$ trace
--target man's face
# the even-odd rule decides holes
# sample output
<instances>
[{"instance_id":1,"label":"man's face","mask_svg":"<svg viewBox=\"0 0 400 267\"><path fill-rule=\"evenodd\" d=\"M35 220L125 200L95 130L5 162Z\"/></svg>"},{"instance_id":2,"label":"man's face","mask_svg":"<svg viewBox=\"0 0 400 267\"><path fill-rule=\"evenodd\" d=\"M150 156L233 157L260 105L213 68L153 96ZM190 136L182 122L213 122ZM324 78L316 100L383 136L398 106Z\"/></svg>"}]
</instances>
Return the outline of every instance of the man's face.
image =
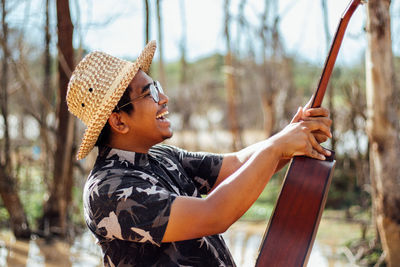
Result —
<instances>
[{"instance_id":1,"label":"man's face","mask_svg":"<svg viewBox=\"0 0 400 267\"><path fill-rule=\"evenodd\" d=\"M133 102L134 110L129 116L129 122L130 130L128 140L134 140L135 143L150 147L172 136L171 122L165 117L168 113L168 109L167 105L168 101L168 97L163 93L159 93L159 100L157 104L150 94L150 84L153 84L153 80L143 71L139 70L129 85L132 89L130 96L130 99L138 99ZM139 97L144 95L144 97Z\"/></svg>"}]
</instances>

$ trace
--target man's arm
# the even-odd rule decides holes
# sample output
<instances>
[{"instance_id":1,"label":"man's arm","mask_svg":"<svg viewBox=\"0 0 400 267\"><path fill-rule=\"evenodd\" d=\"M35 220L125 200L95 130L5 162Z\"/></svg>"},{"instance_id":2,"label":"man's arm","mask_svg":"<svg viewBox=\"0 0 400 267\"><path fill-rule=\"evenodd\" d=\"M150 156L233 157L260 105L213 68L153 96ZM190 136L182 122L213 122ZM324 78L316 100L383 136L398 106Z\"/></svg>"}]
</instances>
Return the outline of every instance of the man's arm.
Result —
<instances>
[{"instance_id":1,"label":"man's arm","mask_svg":"<svg viewBox=\"0 0 400 267\"><path fill-rule=\"evenodd\" d=\"M284 130L270 138L257 144L254 150L238 152L235 156L229 155L223 164L221 177L226 175L206 198L184 197L180 196L175 199L172 205L168 224L162 242L170 242L191 239L223 232L233 223L243 215L259 196L275 171L281 159L287 159L299 154L323 160L329 153L320 146L312 133L314 131L320 131L329 136L329 127L317 119L289 124ZM233 167L226 165L231 161L242 166L237 169L237 165Z\"/></svg>"},{"instance_id":2,"label":"man's arm","mask_svg":"<svg viewBox=\"0 0 400 267\"><path fill-rule=\"evenodd\" d=\"M263 141L256 143L245 148L237 152L233 153L225 154L219 174L216 182L211 190L211 192L223 182L227 178L231 175L246 163L251 157L253 155L258 151L263 144ZM284 159L280 159L277 164L276 169L272 172L274 173L281 168L286 164L288 160Z\"/></svg>"},{"instance_id":3,"label":"man's arm","mask_svg":"<svg viewBox=\"0 0 400 267\"><path fill-rule=\"evenodd\" d=\"M170 242L191 239L215 234L223 232L234 222L241 217L244 213L256 200L269 180L273 173L279 160L279 154L271 143L267 142L263 144L264 148L257 152L237 171L222 182L205 198L183 197L177 197L172 204L171 211L168 224L163 238L163 242Z\"/></svg>"}]
</instances>

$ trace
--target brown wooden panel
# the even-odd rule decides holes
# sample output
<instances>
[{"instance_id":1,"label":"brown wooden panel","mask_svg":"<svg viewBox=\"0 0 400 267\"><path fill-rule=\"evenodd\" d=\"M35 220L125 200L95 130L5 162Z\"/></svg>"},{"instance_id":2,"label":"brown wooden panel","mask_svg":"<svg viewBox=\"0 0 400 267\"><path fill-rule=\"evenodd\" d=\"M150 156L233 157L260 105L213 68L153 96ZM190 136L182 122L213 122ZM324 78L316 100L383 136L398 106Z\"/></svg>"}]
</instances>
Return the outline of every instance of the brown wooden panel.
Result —
<instances>
[{"instance_id":1,"label":"brown wooden panel","mask_svg":"<svg viewBox=\"0 0 400 267\"><path fill-rule=\"evenodd\" d=\"M333 155L325 161L317 160L305 157L296 157L292 161L287 173L282 189L267 229L256 265L258 267L264 266L291 267L305 266L308 260L309 254L313 245L319 223L325 204L335 163Z\"/></svg>"}]
</instances>

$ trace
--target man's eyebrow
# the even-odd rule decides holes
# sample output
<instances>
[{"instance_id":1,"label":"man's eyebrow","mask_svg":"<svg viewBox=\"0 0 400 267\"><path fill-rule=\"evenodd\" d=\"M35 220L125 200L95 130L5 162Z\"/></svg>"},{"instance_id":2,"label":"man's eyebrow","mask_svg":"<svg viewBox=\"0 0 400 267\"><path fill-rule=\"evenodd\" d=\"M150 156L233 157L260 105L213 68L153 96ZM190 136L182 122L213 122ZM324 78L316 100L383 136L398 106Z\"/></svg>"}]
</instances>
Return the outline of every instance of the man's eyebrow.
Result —
<instances>
[{"instance_id":1,"label":"man's eyebrow","mask_svg":"<svg viewBox=\"0 0 400 267\"><path fill-rule=\"evenodd\" d=\"M150 83L146 85L142 88L141 94L145 93L149 88L152 83Z\"/></svg>"}]
</instances>

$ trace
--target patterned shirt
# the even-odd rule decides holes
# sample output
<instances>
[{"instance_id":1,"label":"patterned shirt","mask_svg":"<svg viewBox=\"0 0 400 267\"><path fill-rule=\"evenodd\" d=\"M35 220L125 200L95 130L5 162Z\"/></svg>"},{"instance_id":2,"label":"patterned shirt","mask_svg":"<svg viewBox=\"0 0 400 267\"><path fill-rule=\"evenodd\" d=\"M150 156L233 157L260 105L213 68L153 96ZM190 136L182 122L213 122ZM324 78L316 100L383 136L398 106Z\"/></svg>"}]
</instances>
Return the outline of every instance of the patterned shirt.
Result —
<instances>
[{"instance_id":1,"label":"patterned shirt","mask_svg":"<svg viewBox=\"0 0 400 267\"><path fill-rule=\"evenodd\" d=\"M207 236L197 239L167 243L161 242L167 226L172 203L177 196L186 196L199 197L203 194L207 194L215 182L222 164L222 156L208 153L192 153L168 145L158 145L150 149L149 153L145 154L119 150L106 147L101 149L93 169L89 176L84 188L84 210L86 223L100 245L103 253L104 266L203 266L236 266L224 241L220 235Z\"/></svg>"}]
</instances>

